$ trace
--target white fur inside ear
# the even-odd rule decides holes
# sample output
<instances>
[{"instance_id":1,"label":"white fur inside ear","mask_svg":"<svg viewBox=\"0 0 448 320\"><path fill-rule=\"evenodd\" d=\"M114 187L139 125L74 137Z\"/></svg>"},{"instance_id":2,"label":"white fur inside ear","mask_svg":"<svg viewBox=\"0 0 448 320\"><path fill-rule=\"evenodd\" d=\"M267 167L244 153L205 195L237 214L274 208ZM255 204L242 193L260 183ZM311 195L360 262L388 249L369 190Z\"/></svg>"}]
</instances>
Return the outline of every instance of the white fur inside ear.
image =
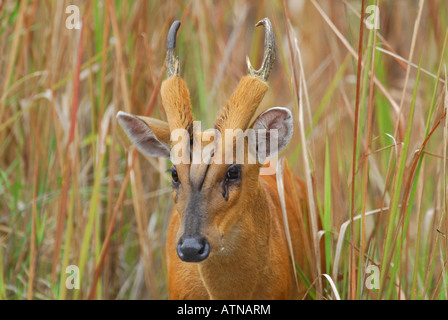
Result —
<instances>
[{"instance_id":1,"label":"white fur inside ear","mask_svg":"<svg viewBox=\"0 0 448 320\"><path fill-rule=\"evenodd\" d=\"M293 134L293 120L292 115L289 109L281 107L275 107L269 109L261 114L254 123L253 128L257 133L261 130L266 130L266 134L265 139L259 138L258 143L260 147L260 142L266 144L266 156L271 156L285 148L291 139ZM270 140L271 134L273 130L277 130L277 149L275 146L271 146Z\"/></svg>"},{"instance_id":2,"label":"white fur inside ear","mask_svg":"<svg viewBox=\"0 0 448 320\"><path fill-rule=\"evenodd\" d=\"M116 116L120 125L124 130L131 141L138 149L140 151L146 155L153 157L159 157L170 158L170 149L168 145L158 140L158 139L149 126L142 120L137 117L119 110Z\"/></svg>"}]
</instances>

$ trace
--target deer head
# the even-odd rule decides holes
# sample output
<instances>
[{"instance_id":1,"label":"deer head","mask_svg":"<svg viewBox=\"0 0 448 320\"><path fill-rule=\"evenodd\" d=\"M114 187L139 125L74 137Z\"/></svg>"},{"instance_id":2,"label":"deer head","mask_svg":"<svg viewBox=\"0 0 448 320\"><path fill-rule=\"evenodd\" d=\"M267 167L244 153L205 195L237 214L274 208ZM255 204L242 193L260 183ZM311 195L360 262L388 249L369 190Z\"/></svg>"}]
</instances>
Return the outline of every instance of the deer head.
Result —
<instances>
[{"instance_id":1,"label":"deer head","mask_svg":"<svg viewBox=\"0 0 448 320\"><path fill-rule=\"evenodd\" d=\"M173 191L172 196L175 203L175 214L179 215L180 225L177 235L177 253L180 259L186 262L201 262L209 257L227 254L232 247L232 241L241 235L241 221L250 219L246 213L254 210L253 202L260 197L259 175L262 164L258 160L249 164L250 152L246 150L243 163L221 161L225 150L233 150L236 146L236 139L224 139L225 131L229 129L243 131L249 128L256 134L260 132L266 133L266 139L258 138L254 156L263 149L269 157L282 150L288 143L292 135L292 117L289 109L277 107L263 112L251 125L250 121L268 89L267 81L275 58L275 40L270 20L266 18L258 22L256 26L263 25L265 30L264 55L262 66L256 71L246 57L248 74L241 79L236 89L216 119L213 149L208 158L200 163L180 163L173 165L171 169ZM154 157L170 158L170 152L174 146L182 146L191 153L191 145L198 140L202 149L206 148L201 142L205 133L194 129L189 92L183 79L179 76L180 68L179 59L175 55L176 35L180 25L180 21L175 21L170 28L167 40L167 78L161 86L162 103L168 119L167 123L155 119L131 115L120 111L117 115L118 121L130 139L143 154ZM177 130L184 130L185 134L181 138L173 139L172 133ZM269 142L269 138L275 132L277 148ZM247 147L249 139L246 135L243 141Z\"/></svg>"}]
</instances>

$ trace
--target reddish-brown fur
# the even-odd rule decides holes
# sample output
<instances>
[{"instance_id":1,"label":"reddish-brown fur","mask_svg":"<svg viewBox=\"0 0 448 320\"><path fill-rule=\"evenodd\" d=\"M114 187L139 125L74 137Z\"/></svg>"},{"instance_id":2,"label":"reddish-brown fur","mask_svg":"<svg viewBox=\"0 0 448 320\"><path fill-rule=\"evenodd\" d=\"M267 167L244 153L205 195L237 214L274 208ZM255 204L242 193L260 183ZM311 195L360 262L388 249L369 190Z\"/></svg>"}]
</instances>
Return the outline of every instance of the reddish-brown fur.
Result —
<instances>
[{"instance_id":1,"label":"reddish-brown fur","mask_svg":"<svg viewBox=\"0 0 448 320\"><path fill-rule=\"evenodd\" d=\"M180 128L187 129L192 125L193 120L191 111L191 107L189 91L183 79L176 76L167 79L162 83L161 90L162 103L167 114L167 118L169 119L169 125L170 131Z\"/></svg>"},{"instance_id":2,"label":"reddish-brown fur","mask_svg":"<svg viewBox=\"0 0 448 320\"><path fill-rule=\"evenodd\" d=\"M240 81L236 89L221 112L216 121L215 126L222 131L223 129L230 128L238 128L245 129L263 98L268 89L267 84L254 76L246 75Z\"/></svg>"},{"instance_id":3,"label":"reddish-brown fur","mask_svg":"<svg viewBox=\"0 0 448 320\"><path fill-rule=\"evenodd\" d=\"M226 213L226 217L217 217L216 226L221 223L220 219L231 219L234 225L226 229L238 228L240 232L244 233L239 241L232 243L229 252L222 252L212 255L203 262L196 264L182 262L176 254L177 235L180 224L179 214L176 206L173 210L167 236L166 253L168 260L170 298L175 299L295 299L303 297L306 289L300 279L297 287L294 275L295 269L292 265L286 238L282 213L277 190L276 175L262 176L245 189L245 193L236 206ZM286 208L292 240L295 262L304 272L309 271L306 249L304 245L310 243L308 237L309 233L303 222L306 218L307 205L303 182L294 176L287 164L284 171L284 181L286 192Z\"/></svg>"},{"instance_id":4,"label":"reddish-brown fur","mask_svg":"<svg viewBox=\"0 0 448 320\"><path fill-rule=\"evenodd\" d=\"M193 164L181 163L173 167L173 200L175 204L171 217L166 242L166 254L168 261L169 291L171 299L287 299L302 298L306 289L296 275L296 266L309 276L310 272L309 258L311 254L305 189L302 182L294 176L286 161L284 166L283 175L285 202L289 230L286 230L278 192L276 174L260 176L261 163L248 164L249 153L246 148L244 165L235 162L227 164L217 161ZM177 141L170 141L170 133L177 128L189 131L189 139L183 143L200 142L201 133L194 130L189 93L185 82L177 75L178 65L168 65L169 78L163 82L161 89L162 103L167 115L168 123L149 118L134 116L120 112L118 116L120 123L138 148L147 155L169 157L169 150ZM267 48L265 69L243 77L216 121L215 127L222 135L225 129L247 129L254 114L268 89L266 81L274 58L273 54L274 42L269 20L264 18L263 23L266 27ZM280 150L285 147L292 135L292 115L286 108L272 108L259 116L251 127L263 131L274 129L282 133ZM220 151L234 148L234 140L216 139L213 160L217 160L224 154ZM173 38L169 38L167 63L173 64ZM170 33L174 37L180 23L174 23ZM288 232L292 238L290 250L287 239ZM238 172L228 176L232 168ZM183 254L182 247L189 252ZM186 259L186 254L193 255Z\"/></svg>"}]
</instances>

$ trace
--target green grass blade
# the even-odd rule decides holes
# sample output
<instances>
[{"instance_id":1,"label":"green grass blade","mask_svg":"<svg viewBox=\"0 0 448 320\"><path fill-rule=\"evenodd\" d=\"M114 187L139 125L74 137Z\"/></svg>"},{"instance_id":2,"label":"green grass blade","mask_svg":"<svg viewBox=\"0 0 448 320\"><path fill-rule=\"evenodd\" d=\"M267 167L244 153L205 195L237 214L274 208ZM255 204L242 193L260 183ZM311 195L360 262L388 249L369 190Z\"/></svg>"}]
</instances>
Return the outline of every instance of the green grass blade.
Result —
<instances>
[{"instance_id":1,"label":"green grass blade","mask_svg":"<svg viewBox=\"0 0 448 320\"><path fill-rule=\"evenodd\" d=\"M385 245L382 262L383 264L383 269L381 273L381 283L383 287L385 284L386 270L389 269L385 265L394 260L391 246L393 245L393 236L397 227L397 216L400 210L398 210L401 192L405 175L406 164L409 147L415 108L417 97L418 87L420 75L420 69L423 55L423 51L420 58L414 89L411 106L409 113L408 122L404 140L403 149L400 156L398 170L396 176L388 226L385 243ZM391 273L388 275L391 279L389 283L386 298L389 297L395 278L395 274L399 267L401 261L397 258L391 270ZM398 241L395 251L399 257L401 252L402 241Z\"/></svg>"},{"instance_id":2,"label":"green grass blade","mask_svg":"<svg viewBox=\"0 0 448 320\"><path fill-rule=\"evenodd\" d=\"M332 211L331 206L331 200L332 196L331 191L331 182L330 159L330 155L328 138L327 136L326 143L325 163L324 184L324 208L323 229L326 231L324 236L325 242L325 249L326 269L326 273L330 275L330 264L332 260L331 239L331 215Z\"/></svg>"}]
</instances>

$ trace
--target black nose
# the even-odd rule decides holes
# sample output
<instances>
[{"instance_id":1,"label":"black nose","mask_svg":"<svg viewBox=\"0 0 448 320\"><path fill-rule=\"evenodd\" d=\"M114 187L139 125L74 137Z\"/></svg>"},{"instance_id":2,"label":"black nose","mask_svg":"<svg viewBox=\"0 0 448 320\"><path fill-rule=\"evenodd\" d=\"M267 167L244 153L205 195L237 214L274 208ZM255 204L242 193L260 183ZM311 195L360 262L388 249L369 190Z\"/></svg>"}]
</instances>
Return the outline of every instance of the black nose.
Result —
<instances>
[{"instance_id":1,"label":"black nose","mask_svg":"<svg viewBox=\"0 0 448 320\"><path fill-rule=\"evenodd\" d=\"M186 237L181 237L178 243L177 248L177 253L180 259L185 262L200 262L206 259L210 252L210 246L208 242L205 237L199 236L190 236Z\"/></svg>"}]
</instances>

